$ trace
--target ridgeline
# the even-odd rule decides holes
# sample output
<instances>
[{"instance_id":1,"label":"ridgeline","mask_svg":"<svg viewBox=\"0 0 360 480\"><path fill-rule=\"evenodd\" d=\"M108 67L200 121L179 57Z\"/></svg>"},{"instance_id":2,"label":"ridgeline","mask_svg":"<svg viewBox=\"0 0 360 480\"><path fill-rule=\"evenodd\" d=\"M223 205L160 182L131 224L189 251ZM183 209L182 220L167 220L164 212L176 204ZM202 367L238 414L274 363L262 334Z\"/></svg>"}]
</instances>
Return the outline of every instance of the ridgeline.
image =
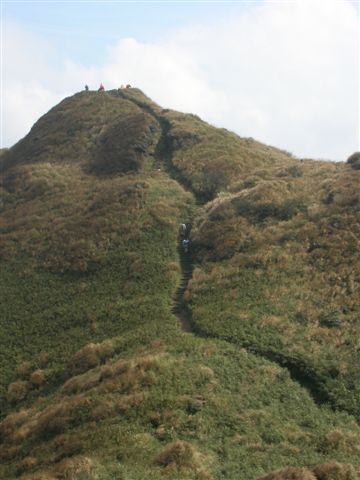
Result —
<instances>
[{"instance_id":1,"label":"ridgeline","mask_svg":"<svg viewBox=\"0 0 360 480\"><path fill-rule=\"evenodd\" d=\"M196 116L162 108L137 89L102 92L82 92L67 98L38 120L26 137L1 154L1 287L3 295L0 318L0 478L31 480L78 479L96 480L191 479L238 480L357 480L360 472L360 189L359 153L342 163L297 159L286 152L208 125ZM189 254L179 248L179 223L191 224Z\"/></svg>"}]
</instances>

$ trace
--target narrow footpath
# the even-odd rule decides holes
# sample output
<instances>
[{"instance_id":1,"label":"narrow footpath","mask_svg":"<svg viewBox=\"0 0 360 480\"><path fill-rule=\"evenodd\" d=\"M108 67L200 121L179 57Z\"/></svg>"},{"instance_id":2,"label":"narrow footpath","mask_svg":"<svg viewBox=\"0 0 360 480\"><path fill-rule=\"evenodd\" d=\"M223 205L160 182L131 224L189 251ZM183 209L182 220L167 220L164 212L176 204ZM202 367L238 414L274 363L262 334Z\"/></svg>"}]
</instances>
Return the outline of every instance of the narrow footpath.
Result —
<instances>
[{"instance_id":1,"label":"narrow footpath","mask_svg":"<svg viewBox=\"0 0 360 480\"><path fill-rule=\"evenodd\" d=\"M174 295L173 300L173 305L171 311L178 319L181 327L183 331L188 333L193 332L191 321L191 313L184 301L184 294L187 288L189 280L191 279L193 270L192 259L191 251L185 252L184 251L181 244L181 240L180 238L178 247L180 259L181 273L181 280L179 285Z\"/></svg>"}]
</instances>

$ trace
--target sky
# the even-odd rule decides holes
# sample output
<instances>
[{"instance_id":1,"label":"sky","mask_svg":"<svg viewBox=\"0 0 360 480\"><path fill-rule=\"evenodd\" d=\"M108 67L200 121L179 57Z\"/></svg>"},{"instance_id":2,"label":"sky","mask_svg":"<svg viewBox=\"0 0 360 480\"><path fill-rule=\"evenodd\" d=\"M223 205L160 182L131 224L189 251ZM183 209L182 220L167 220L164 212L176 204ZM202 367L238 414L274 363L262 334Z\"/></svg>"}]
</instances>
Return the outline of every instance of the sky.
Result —
<instances>
[{"instance_id":1,"label":"sky","mask_svg":"<svg viewBox=\"0 0 360 480\"><path fill-rule=\"evenodd\" d=\"M289 151L295 156L342 161L360 148L359 92L360 86L360 52L359 3L351 0L221 0L166 0L148 1L85 0L33 1L1 0L1 117L0 140L2 147L9 147L26 135L36 120L65 97L83 89L85 84L96 90L101 81L107 89L117 88L125 82L138 87L163 107L196 114L211 124Z\"/></svg>"}]
</instances>

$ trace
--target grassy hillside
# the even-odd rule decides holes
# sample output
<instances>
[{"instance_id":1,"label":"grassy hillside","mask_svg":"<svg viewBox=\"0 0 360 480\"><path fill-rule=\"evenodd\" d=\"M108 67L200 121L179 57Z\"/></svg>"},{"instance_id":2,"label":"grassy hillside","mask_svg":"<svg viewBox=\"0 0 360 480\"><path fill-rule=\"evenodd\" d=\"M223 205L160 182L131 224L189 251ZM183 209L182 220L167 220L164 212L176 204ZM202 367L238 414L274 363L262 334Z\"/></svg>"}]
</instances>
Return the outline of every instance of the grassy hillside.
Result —
<instances>
[{"instance_id":1,"label":"grassy hillside","mask_svg":"<svg viewBox=\"0 0 360 480\"><path fill-rule=\"evenodd\" d=\"M83 92L64 100L36 123L28 136L3 155L1 242L2 275L0 279L4 300L0 314L0 478L31 480L78 479L96 480L189 479L241 479L355 480L360 470L360 432L356 399L360 381L355 370L359 278L350 275L358 260L358 170L349 166L299 161L278 150L212 127L194 116L161 109L137 89L101 93ZM192 223L192 256L197 264L186 295L196 333L183 333L178 319L171 312L173 297L181 278L177 235L179 222Z\"/></svg>"},{"instance_id":2,"label":"grassy hillside","mask_svg":"<svg viewBox=\"0 0 360 480\"><path fill-rule=\"evenodd\" d=\"M193 229L193 238L198 246L199 265L192 280L188 294L196 327L207 335L224 338L289 366L308 379L321 398L337 408L346 410L360 419L360 378L357 366L360 360L360 326L359 322L360 302L360 216L359 171L346 164L341 165L307 161L300 163L296 169L274 170L266 173L260 172L244 178L237 188L207 205L199 216Z\"/></svg>"}]
</instances>

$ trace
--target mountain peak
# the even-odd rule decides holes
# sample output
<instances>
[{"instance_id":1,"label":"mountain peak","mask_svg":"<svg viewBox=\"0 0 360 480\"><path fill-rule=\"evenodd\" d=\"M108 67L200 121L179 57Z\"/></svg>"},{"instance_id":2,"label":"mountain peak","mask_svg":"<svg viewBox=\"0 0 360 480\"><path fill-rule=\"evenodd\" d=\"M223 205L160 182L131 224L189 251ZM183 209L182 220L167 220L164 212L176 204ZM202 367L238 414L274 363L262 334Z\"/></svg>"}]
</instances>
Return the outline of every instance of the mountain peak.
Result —
<instances>
[{"instance_id":1,"label":"mountain peak","mask_svg":"<svg viewBox=\"0 0 360 480\"><path fill-rule=\"evenodd\" d=\"M81 92L65 99L38 120L28 135L8 151L3 158L3 164L6 169L18 164L27 164L37 162L78 164L85 172L100 175L121 174L146 168L160 167L169 169L197 195L205 199L213 198L220 190L236 182L241 174L248 173L264 166L293 164L295 160L288 153L248 138L242 138L231 132L211 126L195 115L182 113L167 109L163 109L145 95L141 90L132 88L98 92L88 91Z\"/></svg>"}]
</instances>

